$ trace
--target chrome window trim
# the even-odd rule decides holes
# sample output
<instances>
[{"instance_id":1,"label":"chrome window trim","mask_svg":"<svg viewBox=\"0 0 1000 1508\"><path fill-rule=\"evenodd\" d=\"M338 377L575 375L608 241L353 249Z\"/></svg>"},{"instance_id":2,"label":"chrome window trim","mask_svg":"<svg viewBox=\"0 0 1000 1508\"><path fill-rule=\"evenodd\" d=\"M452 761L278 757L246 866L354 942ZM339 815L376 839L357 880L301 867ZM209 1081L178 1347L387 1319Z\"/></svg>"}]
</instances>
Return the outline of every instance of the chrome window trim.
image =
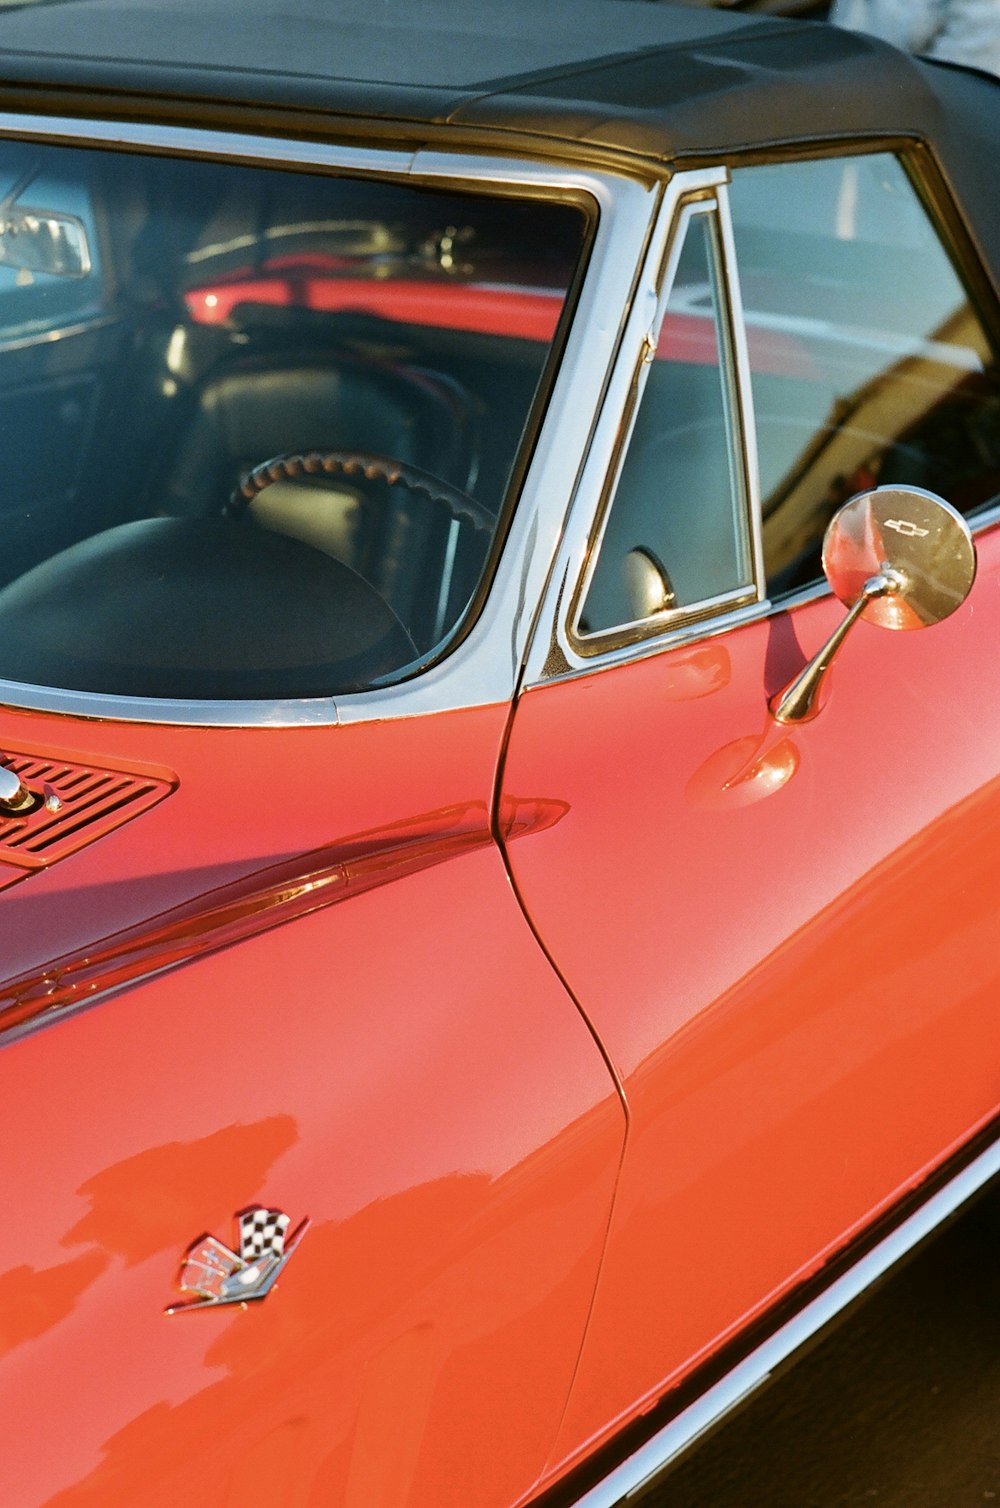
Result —
<instances>
[{"instance_id":1,"label":"chrome window trim","mask_svg":"<svg viewBox=\"0 0 1000 1508\"><path fill-rule=\"evenodd\" d=\"M699 620L728 605L761 599L759 528L755 524L746 446L742 444L744 412L735 366L735 321L729 291L733 263L731 235L727 253L720 230L717 195L725 187L721 183L711 195L704 186L685 194L676 209L664 265L659 271L660 283L655 314L647 328L635 359L626 410L617 428L618 441L614 464L606 475L597 524L582 574L574 589L568 620L569 641L581 658L589 660L634 639ZM739 535L738 548L745 553L749 579L712 598L703 598L644 619L638 619L586 633L580 626L624 469L681 256L694 220L708 220L708 246L723 392L723 421L728 439L731 503Z\"/></svg>"},{"instance_id":2,"label":"chrome window trim","mask_svg":"<svg viewBox=\"0 0 1000 1508\"><path fill-rule=\"evenodd\" d=\"M730 323L730 347L734 363L733 380L733 402L743 443L744 487L750 514L751 548L758 603L767 596L763 538L762 505L760 491L758 454L747 331L730 208L728 180L715 191L726 294L726 306Z\"/></svg>"},{"instance_id":3,"label":"chrome window trim","mask_svg":"<svg viewBox=\"0 0 1000 1508\"><path fill-rule=\"evenodd\" d=\"M630 306L636 275L659 204L662 184L628 175L525 158L489 157L424 148L412 152L283 139L215 129L10 114L0 116L0 136L80 146L103 146L298 168L311 167L407 178L420 182L454 180L471 186L520 188L588 197L597 207L597 225L578 302L542 427L487 600L477 620L459 644L436 665L396 685L341 697L254 701L199 701L113 696L0 681L0 705L103 720L217 726L327 725L402 717L510 701L515 688L535 614L560 538L576 475L620 340L622 312Z\"/></svg>"},{"instance_id":4,"label":"chrome window trim","mask_svg":"<svg viewBox=\"0 0 1000 1508\"><path fill-rule=\"evenodd\" d=\"M728 168L721 166L674 174L669 180L610 383L539 617L539 626L528 652L523 685L531 686L640 659L668 647L704 638L771 612L765 591L750 370L726 195ZM699 198L708 201L720 236L720 282L727 326L724 359L731 383L729 406L733 431L741 446L743 504L748 514L754 583L737 595L754 599L735 609L727 608L731 594L584 638L575 634L575 620L599 543L595 522L614 506L607 479L615 473L623 450L622 430L635 388L635 375L670 290L687 221L686 206Z\"/></svg>"},{"instance_id":5,"label":"chrome window trim","mask_svg":"<svg viewBox=\"0 0 1000 1508\"><path fill-rule=\"evenodd\" d=\"M557 651L551 658L543 676L523 681L523 690L554 681L571 680L641 661L670 650L705 641L766 618L777 610L786 606L784 600L779 606L765 599L725 610L724 604L705 604L711 615L661 632L618 645L575 665L559 665Z\"/></svg>"},{"instance_id":6,"label":"chrome window trim","mask_svg":"<svg viewBox=\"0 0 1000 1508\"><path fill-rule=\"evenodd\" d=\"M756 597L751 583L682 607L664 609L616 628L573 637L589 660L599 654L603 655L630 642L638 643L654 635L659 638L669 635L673 629L695 628L701 621L741 608L756 605Z\"/></svg>"},{"instance_id":7,"label":"chrome window trim","mask_svg":"<svg viewBox=\"0 0 1000 1508\"><path fill-rule=\"evenodd\" d=\"M626 1460L574 1503L574 1508L616 1508L634 1502L700 1438L767 1381L778 1368L789 1361L875 1283L1000 1173L1000 1141L993 1142L812 1300Z\"/></svg>"}]
</instances>

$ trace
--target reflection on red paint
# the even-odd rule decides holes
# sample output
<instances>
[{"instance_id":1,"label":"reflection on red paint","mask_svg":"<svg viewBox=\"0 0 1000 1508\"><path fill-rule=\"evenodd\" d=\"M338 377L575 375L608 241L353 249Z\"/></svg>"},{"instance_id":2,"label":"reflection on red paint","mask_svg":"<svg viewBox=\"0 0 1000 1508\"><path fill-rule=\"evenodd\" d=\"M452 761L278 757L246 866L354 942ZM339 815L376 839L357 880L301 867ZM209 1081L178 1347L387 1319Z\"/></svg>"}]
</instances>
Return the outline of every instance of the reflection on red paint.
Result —
<instances>
[{"instance_id":1,"label":"reflection on red paint","mask_svg":"<svg viewBox=\"0 0 1000 1508\"><path fill-rule=\"evenodd\" d=\"M788 784L799 768L800 754L794 736L785 728L769 720L763 734L750 735L731 741L712 753L691 777L686 788L687 799L692 803L708 807L733 807L752 804L775 794Z\"/></svg>"},{"instance_id":2,"label":"reflection on red paint","mask_svg":"<svg viewBox=\"0 0 1000 1508\"><path fill-rule=\"evenodd\" d=\"M90 1204L87 1213L67 1231L60 1244L69 1247L86 1244L121 1257L127 1267L136 1265L161 1252L175 1253L179 1264L182 1252L177 1246L178 1232L185 1229L192 1241L200 1235L205 1209L225 1211L236 1176L245 1187L261 1188L272 1166L298 1141L297 1127L291 1115L276 1115L257 1121L223 1127L193 1141L149 1147L96 1173L76 1191ZM136 1199L136 1189L144 1191L141 1201ZM229 1234L231 1211L224 1232Z\"/></svg>"},{"instance_id":3,"label":"reflection on red paint","mask_svg":"<svg viewBox=\"0 0 1000 1508\"><path fill-rule=\"evenodd\" d=\"M659 690L660 695L671 701L681 702L710 695L726 686L731 676L730 656L722 638L714 638L700 644L690 650L677 655L671 655L664 665Z\"/></svg>"},{"instance_id":4,"label":"reflection on red paint","mask_svg":"<svg viewBox=\"0 0 1000 1508\"><path fill-rule=\"evenodd\" d=\"M26 1265L9 1269L0 1276L0 1357L19 1345L43 1335L69 1315L84 1292L108 1265L108 1257L99 1250L91 1249L69 1260L47 1268L36 1269Z\"/></svg>"},{"instance_id":5,"label":"reflection on red paint","mask_svg":"<svg viewBox=\"0 0 1000 1508\"><path fill-rule=\"evenodd\" d=\"M53 962L39 974L0 984L0 1033L52 1019L57 1014L127 984L194 959L416 871L490 841L486 805L478 804L436 813L381 831L352 836L325 853L313 853L177 909L176 913L111 940L100 949Z\"/></svg>"}]
</instances>

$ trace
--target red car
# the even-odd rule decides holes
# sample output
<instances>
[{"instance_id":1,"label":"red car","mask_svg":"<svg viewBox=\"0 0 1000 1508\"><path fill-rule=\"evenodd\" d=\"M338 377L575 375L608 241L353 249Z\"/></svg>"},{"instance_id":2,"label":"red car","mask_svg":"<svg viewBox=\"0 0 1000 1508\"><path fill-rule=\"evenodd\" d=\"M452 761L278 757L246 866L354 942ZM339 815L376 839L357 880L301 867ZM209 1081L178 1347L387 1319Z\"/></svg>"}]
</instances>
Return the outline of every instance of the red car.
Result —
<instances>
[{"instance_id":1,"label":"red car","mask_svg":"<svg viewBox=\"0 0 1000 1508\"><path fill-rule=\"evenodd\" d=\"M0 1245L3 1508L436 1508L611 1507L655 1474L997 1171L1000 842L1000 367L1000 85L820 24L611 0L348 1L70 0L0 12L0 1094L6 1215Z\"/></svg>"}]
</instances>

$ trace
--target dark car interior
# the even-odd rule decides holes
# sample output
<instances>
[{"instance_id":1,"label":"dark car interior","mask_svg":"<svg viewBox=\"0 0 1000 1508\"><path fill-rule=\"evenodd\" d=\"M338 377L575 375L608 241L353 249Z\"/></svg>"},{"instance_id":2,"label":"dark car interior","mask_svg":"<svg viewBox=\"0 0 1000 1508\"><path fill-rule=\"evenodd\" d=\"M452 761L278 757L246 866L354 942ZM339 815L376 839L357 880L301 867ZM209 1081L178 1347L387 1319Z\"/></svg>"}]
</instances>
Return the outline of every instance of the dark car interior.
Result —
<instances>
[{"instance_id":1,"label":"dark car interior","mask_svg":"<svg viewBox=\"0 0 1000 1508\"><path fill-rule=\"evenodd\" d=\"M9 680L111 694L214 699L300 697L363 689L423 665L457 633L502 537L507 501L544 395L552 345L585 239L586 219L574 206L443 193L402 185L223 164L4 144L0 182L29 185L20 195L82 224L90 266L84 275L28 270L0 254L0 433L8 485L0 501L0 676ZM303 459L279 470L237 508L229 500L251 470L283 456Z\"/></svg>"}]
</instances>

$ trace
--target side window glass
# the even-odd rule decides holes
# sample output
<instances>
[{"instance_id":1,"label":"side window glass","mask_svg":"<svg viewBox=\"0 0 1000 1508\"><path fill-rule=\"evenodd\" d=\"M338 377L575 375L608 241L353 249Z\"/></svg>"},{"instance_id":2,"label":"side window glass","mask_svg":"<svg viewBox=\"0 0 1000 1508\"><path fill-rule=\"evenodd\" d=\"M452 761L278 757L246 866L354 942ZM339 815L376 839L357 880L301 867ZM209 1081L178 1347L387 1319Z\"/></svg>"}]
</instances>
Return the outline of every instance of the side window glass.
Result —
<instances>
[{"instance_id":1,"label":"side window glass","mask_svg":"<svg viewBox=\"0 0 1000 1508\"><path fill-rule=\"evenodd\" d=\"M578 624L580 635L597 634L667 612L681 617L702 605L751 599L754 589L742 471L735 458L728 380L728 347L722 315L715 215L698 209L689 215L676 271L662 316L655 357L642 368L637 410Z\"/></svg>"},{"instance_id":2,"label":"side window glass","mask_svg":"<svg viewBox=\"0 0 1000 1508\"><path fill-rule=\"evenodd\" d=\"M961 282L900 161L889 153L736 169L731 178L730 201L747 329L760 467L764 555L769 595L777 596L819 579L821 538L836 507L857 492L879 484L910 483L937 492L965 513L989 501L1000 491L1000 390L993 352Z\"/></svg>"}]
</instances>

